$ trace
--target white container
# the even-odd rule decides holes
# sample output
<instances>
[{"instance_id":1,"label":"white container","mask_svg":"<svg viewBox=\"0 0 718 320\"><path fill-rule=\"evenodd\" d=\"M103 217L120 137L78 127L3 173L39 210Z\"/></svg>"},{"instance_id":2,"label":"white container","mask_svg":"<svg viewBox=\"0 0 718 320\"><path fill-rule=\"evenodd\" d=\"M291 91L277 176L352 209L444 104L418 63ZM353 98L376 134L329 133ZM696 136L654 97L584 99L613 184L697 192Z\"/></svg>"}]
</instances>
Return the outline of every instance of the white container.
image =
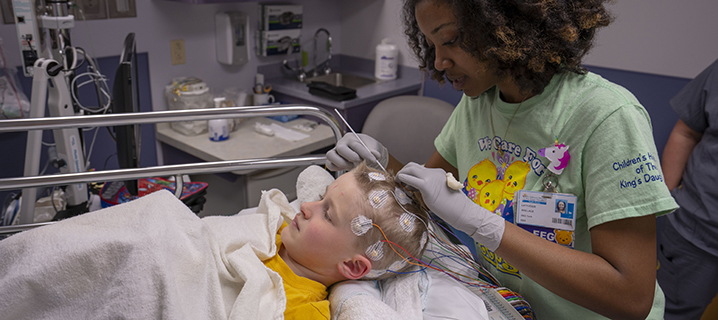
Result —
<instances>
[{"instance_id":1,"label":"white container","mask_svg":"<svg viewBox=\"0 0 718 320\"><path fill-rule=\"evenodd\" d=\"M213 119L208 121L208 125L209 139L216 142L221 141L227 140L229 137L229 124L227 119ZM214 98L214 108L220 108L221 104L225 99L224 97Z\"/></svg>"},{"instance_id":2,"label":"white container","mask_svg":"<svg viewBox=\"0 0 718 320\"><path fill-rule=\"evenodd\" d=\"M247 98L247 93L235 87L231 87L224 90L223 94L226 99L223 104L223 107L240 107L245 106ZM241 123L248 118L236 118L232 119L226 119L229 123L230 128L230 132L236 131Z\"/></svg>"},{"instance_id":3,"label":"white container","mask_svg":"<svg viewBox=\"0 0 718 320\"><path fill-rule=\"evenodd\" d=\"M376 47L375 72L375 78L381 80L392 80L397 78L398 58L398 47L392 43L391 39L385 38Z\"/></svg>"},{"instance_id":4,"label":"white container","mask_svg":"<svg viewBox=\"0 0 718 320\"><path fill-rule=\"evenodd\" d=\"M191 77L183 77L173 79L170 85L166 86L165 91L165 96L170 110L202 109L212 107L212 95L206 83L197 78ZM186 136L194 136L207 132L207 121L203 120L187 121L171 122L170 127L174 130Z\"/></svg>"}]
</instances>

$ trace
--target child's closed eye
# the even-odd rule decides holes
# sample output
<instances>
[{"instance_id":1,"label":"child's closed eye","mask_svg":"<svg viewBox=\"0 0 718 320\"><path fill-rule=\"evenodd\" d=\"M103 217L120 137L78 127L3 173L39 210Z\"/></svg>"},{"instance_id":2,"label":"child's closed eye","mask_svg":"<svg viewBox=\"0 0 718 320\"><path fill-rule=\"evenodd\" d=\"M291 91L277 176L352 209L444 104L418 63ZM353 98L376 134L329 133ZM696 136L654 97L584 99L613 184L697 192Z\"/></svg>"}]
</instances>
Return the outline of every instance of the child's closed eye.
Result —
<instances>
[{"instance_id":1,"label":"child's closed eye","mask_svg":"<svg viewBox=\"0 0 718 320\"><path fill-rule=\"evenodd\" d=\"M325 219L326 219L330 222L332 222L331 218L328 213L328 208L327 210L326 205L323 205L323 210ZM322 195L320 195L320 201L322 201L324 200L324 196Z\"/></svg>"}]
</instances>

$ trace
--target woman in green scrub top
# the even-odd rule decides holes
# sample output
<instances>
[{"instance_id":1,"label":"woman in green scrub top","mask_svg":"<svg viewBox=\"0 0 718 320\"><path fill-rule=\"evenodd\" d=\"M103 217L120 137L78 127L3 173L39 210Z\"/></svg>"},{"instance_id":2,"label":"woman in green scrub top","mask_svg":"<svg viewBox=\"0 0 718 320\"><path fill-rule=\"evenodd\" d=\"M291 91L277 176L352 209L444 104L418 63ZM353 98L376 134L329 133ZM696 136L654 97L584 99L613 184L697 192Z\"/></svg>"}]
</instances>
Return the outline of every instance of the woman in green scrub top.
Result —
<instances>
[{"instance_id":1,"label":"woman in green scrub top","mask_svg":"<svg viewBox=\"0 0 718 320\"><path fill-rule=\"evenodd\" d=\"M601 0L404 0L403 18L408 42L419 60L419 66L438 82L448 83L465 94L435 142L436 150L424 166L413 163L403 165L390 156L389 151L372 137L360 134L367 151L353 134L344 136L327 155L327 168L345 171L365 159L398 172L397 179L420 191L427 206L437 215L474 239L480 261L507 287L521 294L531 305L538 319L663 319L664 296L656 281L656 217L678 208L663 180L648 113L628 90L582 68L581 60L591 47L597 30L613 20ZM447 171L464 185L457 190L447 187ZM567 212L556 213L555 201L566 201ZM551 201L541 201L543 194Z\"/></svg>"}]
</instances>

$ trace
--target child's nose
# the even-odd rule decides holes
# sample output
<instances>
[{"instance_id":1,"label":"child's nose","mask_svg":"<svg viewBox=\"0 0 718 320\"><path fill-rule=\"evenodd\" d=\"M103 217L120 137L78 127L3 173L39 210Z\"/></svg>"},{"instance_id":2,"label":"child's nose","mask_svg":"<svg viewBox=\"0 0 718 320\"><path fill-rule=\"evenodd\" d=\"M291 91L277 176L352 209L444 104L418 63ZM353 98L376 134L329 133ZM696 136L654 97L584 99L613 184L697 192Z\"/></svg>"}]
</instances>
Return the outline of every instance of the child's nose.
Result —
<instances>
[{"instance_id":1,"label":"child's nose","mask_svg":"<svg viewBox=\"0 0 718 320\"><path fill-rule=\"evenodd\" d=\"M304 219L310 219L313 214L313 210L316 210L316 208L319 203L320 202L305 202L300 205L300 213L303 215Z\"/></svg>"}]
</instances>

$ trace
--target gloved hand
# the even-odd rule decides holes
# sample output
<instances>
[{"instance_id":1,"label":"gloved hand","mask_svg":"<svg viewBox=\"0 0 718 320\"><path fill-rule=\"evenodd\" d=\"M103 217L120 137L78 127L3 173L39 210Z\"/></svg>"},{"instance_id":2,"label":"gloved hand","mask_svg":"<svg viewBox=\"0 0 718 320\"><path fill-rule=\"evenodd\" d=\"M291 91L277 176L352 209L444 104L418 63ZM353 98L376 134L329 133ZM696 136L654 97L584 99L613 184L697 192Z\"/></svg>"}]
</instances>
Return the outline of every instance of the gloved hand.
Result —
<instances>
[{"instance_id":1,"label":"gloved hand","mask_svg":"<svg viewBox=\"0 0 718 320\"><path fill-rule=\"evenodd\" d=\"M417 189L421 192L423 200L428 207L450 225L466 233L478 242L482 244L492 251L496 250L499 246L505 229L505 220L500 216L495 214L476 204L461 191L454 190L448 187L446 172L442 169L426 168L418 164L411 162L397 173L396 179L408 185Z\"/></svg>"},{"instance_id":2,"label":"gloved hand","mask_svg":"<svg viewBox=\"0 0 718 320\"><path fill-rule=\"evenodd\" d=\"M354 168L354 166L366 160L368 165L378 169L377 160L385 169L388 164L389 158L388 150L380 143L375 139L368 135L364 134L357 134L370 150L367 150L352 132L346 134L337 142L335 147L327 152L326 157L326 167L332 171L347 170Z\"/></svg>"}]
</instances>

